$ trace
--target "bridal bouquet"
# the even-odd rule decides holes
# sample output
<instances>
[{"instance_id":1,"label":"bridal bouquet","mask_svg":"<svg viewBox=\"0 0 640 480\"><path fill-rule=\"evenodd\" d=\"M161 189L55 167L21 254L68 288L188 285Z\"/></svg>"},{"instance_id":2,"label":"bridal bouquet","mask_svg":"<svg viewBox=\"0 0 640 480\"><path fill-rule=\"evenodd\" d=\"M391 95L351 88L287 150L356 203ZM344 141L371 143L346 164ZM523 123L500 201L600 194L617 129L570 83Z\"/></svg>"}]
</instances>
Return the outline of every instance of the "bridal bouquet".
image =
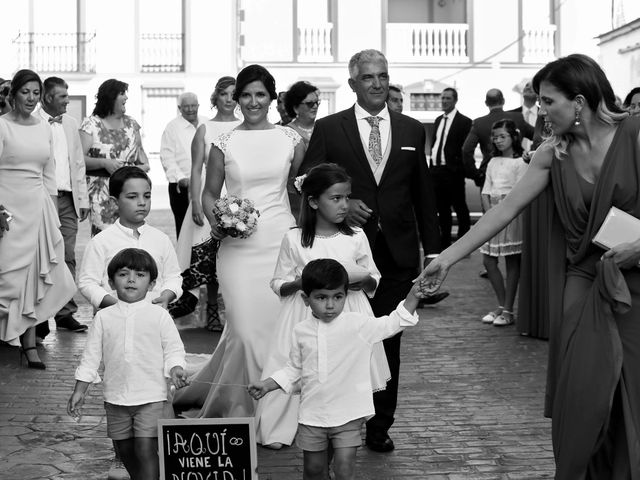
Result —
<instances>
[{"instance_id":1,"label":"bridal bouquet","mask_svg":"<svg viewBox=\"0 0 640 480\"><path fill-rule=\"evenodd\" d=\"M4 206L0 204L0 237L1 239L4 234L4 232L9 230L9 223L12 219L13 218L10 212L6 210Z\"/></svg>"},{"instance_id":2,"label":"bridal bouquet","mask_svg":"<svg viewBox=\"0 0 640 480\"><path fill-rule=\"evenodd\" d=\"M243 199L233 196L228 196L216 200L213 210L217 220L217 227L227 235L232 237L243 238L248 238L255 230L257 226L257 221L260 214L251 200Z\"/></svg>"}]
</instances>

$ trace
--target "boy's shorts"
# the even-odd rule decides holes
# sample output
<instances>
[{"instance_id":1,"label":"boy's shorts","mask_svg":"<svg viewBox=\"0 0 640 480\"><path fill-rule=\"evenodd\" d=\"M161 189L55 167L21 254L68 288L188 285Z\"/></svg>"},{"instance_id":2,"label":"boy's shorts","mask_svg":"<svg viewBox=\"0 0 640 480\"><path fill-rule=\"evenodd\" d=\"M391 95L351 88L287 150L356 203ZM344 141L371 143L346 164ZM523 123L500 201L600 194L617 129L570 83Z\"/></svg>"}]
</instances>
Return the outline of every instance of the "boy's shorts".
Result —
<instances>
[{"instance_id":1,"label":"boy's shorts","mask_svg":"<svg viewBox=\"0 0 640 480\"><path fill-rule=\"evenodd\" d=\"M321 427L299 424L296 436L296 445L304 451L316 452L327 450L330 443L333 448L358 447L362 445L361 430L364 418L360 418L342 425L334 427Z\"/></svg>"},{"instance_id":2,"label":"boy's shorts","mask_svg":"<svg viewBox=\"0 0 640 480\"><path fill-rule=\"evenodd\" d=\"M107 419L107 436L113 440L123 440L140 437L155 438L158 436L158 420L165 418L175 418L166 401L129 406L117 405L105 402L104 403Z\"/></svg>"}]
</instances>

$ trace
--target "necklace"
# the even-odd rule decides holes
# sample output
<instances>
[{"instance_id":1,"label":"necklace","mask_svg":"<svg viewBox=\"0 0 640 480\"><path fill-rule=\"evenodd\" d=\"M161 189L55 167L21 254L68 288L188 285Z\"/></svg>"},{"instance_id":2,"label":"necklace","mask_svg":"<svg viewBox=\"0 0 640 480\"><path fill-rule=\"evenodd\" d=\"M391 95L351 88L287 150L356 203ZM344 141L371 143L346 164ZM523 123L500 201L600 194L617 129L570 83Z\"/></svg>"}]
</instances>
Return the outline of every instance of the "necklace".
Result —
<instances>
[{"instance_id":1,"label":"necklace","mask_svg":"<svg viewBox=\"0 0 640 480\"><path fill-rule=\"evenodd\" d=\"M309 136L312 134L314 127L314 125L313 124L310 128L306 128L301 125L301 124L295 120L291 123L295 123L297 127Z\"/></svg>"}]
</instances>

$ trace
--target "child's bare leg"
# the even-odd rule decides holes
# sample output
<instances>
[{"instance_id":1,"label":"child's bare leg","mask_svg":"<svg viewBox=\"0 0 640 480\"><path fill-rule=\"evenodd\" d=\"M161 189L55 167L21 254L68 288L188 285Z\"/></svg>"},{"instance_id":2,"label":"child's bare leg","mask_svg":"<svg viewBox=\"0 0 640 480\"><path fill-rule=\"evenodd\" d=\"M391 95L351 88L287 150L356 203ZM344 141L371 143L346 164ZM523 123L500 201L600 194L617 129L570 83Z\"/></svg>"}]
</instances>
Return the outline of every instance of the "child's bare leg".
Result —
<instances>
[{"instance_id":1,"label":"child's bare leg","mask_svg":"<svg viewBox=\"0 0 640 480\"><path fill-rule=\"evenodd\" d=\"M333 469L336 480L355 480L355 467L357 448L359 447L342 447L334 449L334 464Z\"/></svg>"},{"instance_id":2,"label":"child's bare leg","mask_svg":"<svg viewBox=\"0 0 640 480\"><path fill-rule=\"evenodd\" d=\"M328 459L327 450L319 451L305 451L303 453L303 480L326 480L328 477Z\"/></svg>"},{"instance_id":3,"label":"child's bare leg","mask_svg":"<svg viewBox=\"0 0 640 480\"><path fill-rule=\"evenodd\" d=\"M498 266L498 257L494 257L484 254L483 257L483 263L487 271L489 279L496 295L498 301L498 305L504 306L505 298L505 289L503 276Z\"/></svg>"},{"instance_id":4,"label":"child's bare leg","mask_svg":"<svg viewBox=\"0 0 640 480\"><path fill-rule=\"evenodd\" d=\"M136 456L134 438L131 438L123 440L114 440L114 444L119 457L132 479L137 479L138 465L138 460Z\"/></svg>"},{"instance_id":5,"label":"child's bare leg","mask_svg":"<svg viewBox=\"0 0 640 480\"><path fill-rule=\"evenodd\" d=\"M506 284L504 310L512 313L515 301L520 275L520 264L521 254L515 254L513 255L509 255L505 257L506 267Z\"/></svg>"},{"instance_id":6,"label":"child's bare leg","mask_svg":"<svg viewBox=\"0 0 640 480\"><path fill-rule=\"evenodd\" d=\"M157 438L145 437L137 437L135 440L135 452L139 467L137 480L157 480L159 476L158 442Z\"/></svg>"}]
</instances>

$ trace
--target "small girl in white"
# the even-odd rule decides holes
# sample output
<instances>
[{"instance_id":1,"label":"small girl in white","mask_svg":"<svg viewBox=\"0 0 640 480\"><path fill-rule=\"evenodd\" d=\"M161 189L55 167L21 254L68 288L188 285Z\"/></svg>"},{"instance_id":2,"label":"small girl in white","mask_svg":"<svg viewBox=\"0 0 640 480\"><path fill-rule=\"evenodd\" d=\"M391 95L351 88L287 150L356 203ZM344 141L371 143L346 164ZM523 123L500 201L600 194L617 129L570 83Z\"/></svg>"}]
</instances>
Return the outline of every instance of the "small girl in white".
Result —
<instances>
[{"instance_id":1,"label":"small girl in white","mask_svg":"<svg viewBox=\"0 0 640 480\"><path fill-rule=\"evenodd\" d=\"M373 296L380 279L380 274L373 260L367 237L361 229L350 227L345 221L348 210L351 191L351 179L343 168L335 164L321 164L310 170L304 179L301 187L302 199L300 218L300 227L288 231L283 239L271 287L283 300L278 327L261 378L266 378L286 365L291 347L291 336L295 325L312 315L302 299L301 272L309 261L320 258L331 258L340 262L348 272L350 285L344 308L345 312L356 312L374 316L366 295ZM289 396L281 390L260 400L256 411L257 439L263 446L276 449L292 444L298 425L299 395ZM374 391L383 390L391 376L382 343L375 343L371 363L372 387Z\"/></svg>"},{"instance_id":2,"label":"small girl in white","mask_svg":"<svg viewBox=\"0 0 640 480\"><path fill-rule=\"evenodd\" d=\"M500 326L512 325L514 321L513 309L520 275L520 257L522 246L522 220L519 215L509 224L480 248L489 279L496 294L499 306L481 319L485 323ZM524 174L528 166L522 159L523 151L519 134L514 121L503 119L492 124L493 157L487 167L485 182L481 194L483 208L485 212L502 201ZM498 265L498 260L501 256L505 257L506 269L506 284Z\"/></svg>"}]
</instances>

